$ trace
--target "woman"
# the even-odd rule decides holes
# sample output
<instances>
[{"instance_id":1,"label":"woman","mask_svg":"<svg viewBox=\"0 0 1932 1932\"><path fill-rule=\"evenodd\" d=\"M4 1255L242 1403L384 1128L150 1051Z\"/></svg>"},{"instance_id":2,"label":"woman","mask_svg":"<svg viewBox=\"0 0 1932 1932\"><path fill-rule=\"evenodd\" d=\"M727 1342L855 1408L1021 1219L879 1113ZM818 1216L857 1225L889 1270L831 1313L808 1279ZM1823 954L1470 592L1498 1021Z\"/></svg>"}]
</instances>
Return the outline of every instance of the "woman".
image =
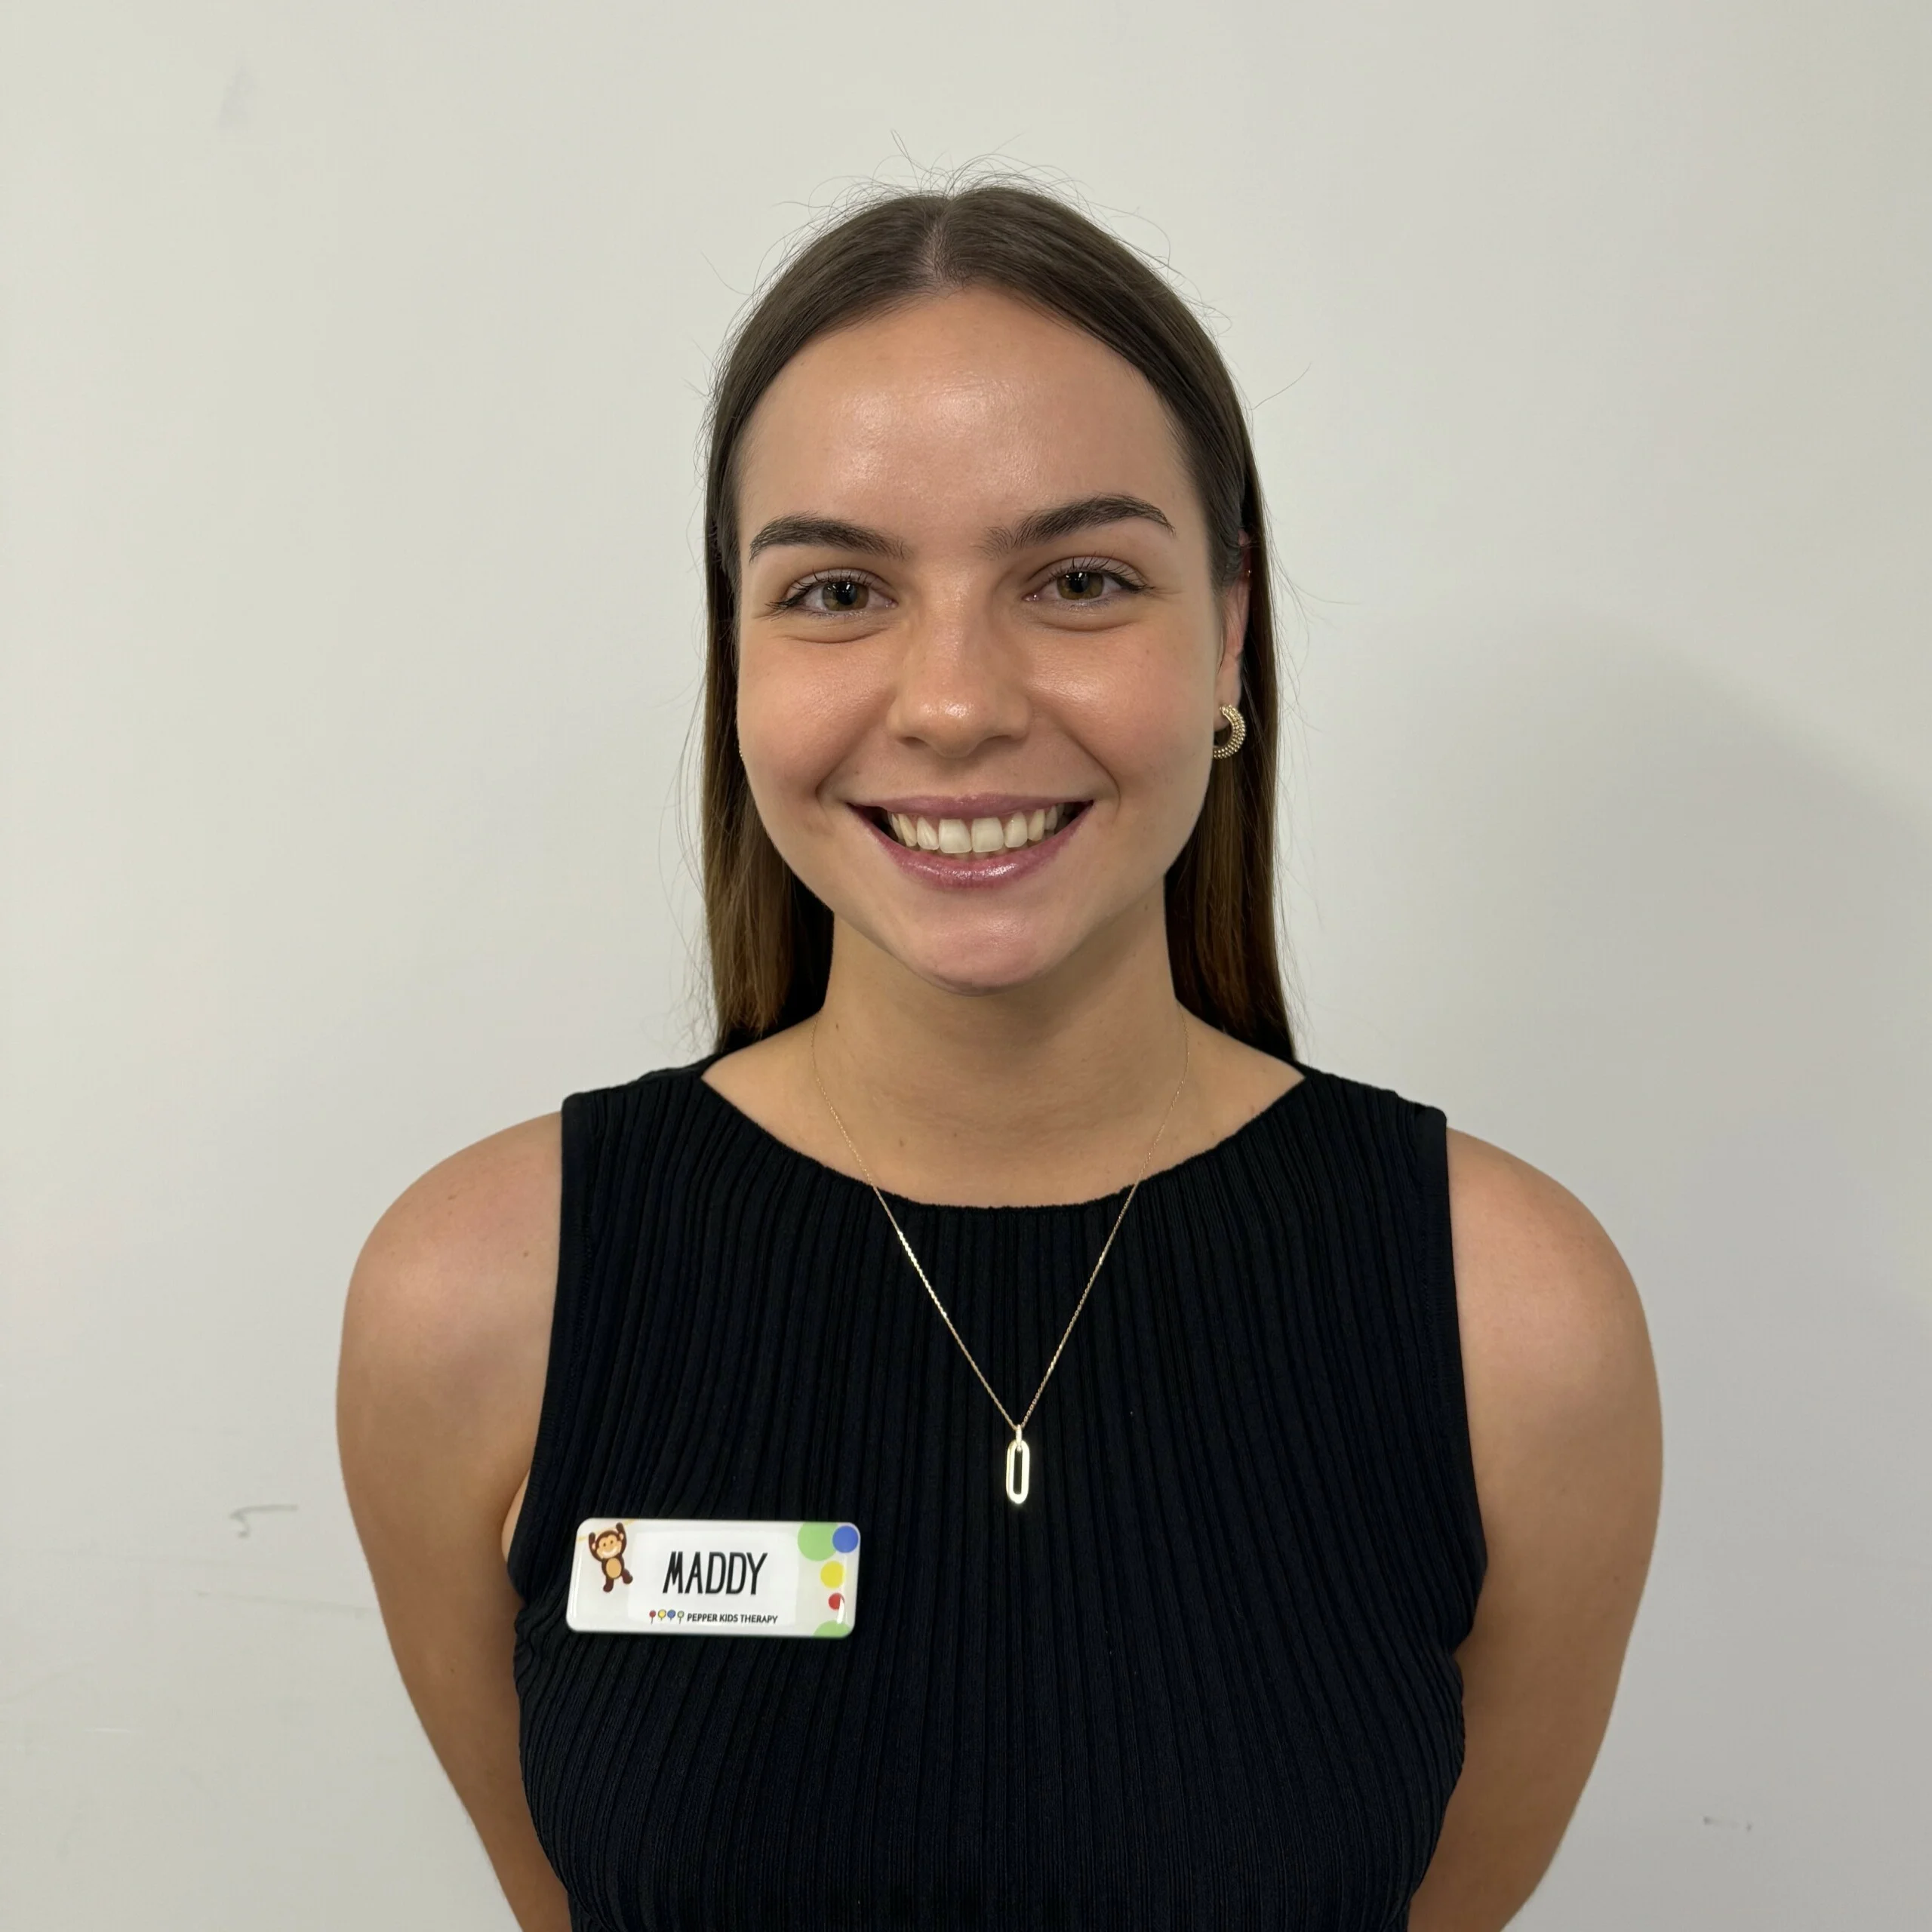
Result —
<instances>
[{"instance_id":1,"label":"woman","mask_svg":"<svg viewBox=\"0 0 1932 1932\"><path fill-rule=\"evenodd\" d=\"M346 1315L340 1426L349 1490L404 1680L527 1932L768 1924L1215 1925L1481 1932L1509 1920L1552 1857L1602 1737L1651 1548L1660 1476L1655 1386L1638 1301L1607 1237L1553 1181L1398 1095L1297 1063L1273 949L1274 667L1263 508L1241 408L1210 340L1157 273L1077 213L1030 191L992 186L879 200L818 235L777 278L738 333L713 398L704 866L719 1051L705 1062L594 1093L456 1155L401 1197L359 1260ZM759 1549L840 1641L748 1635Z\"/></svg>"}]
</instances>

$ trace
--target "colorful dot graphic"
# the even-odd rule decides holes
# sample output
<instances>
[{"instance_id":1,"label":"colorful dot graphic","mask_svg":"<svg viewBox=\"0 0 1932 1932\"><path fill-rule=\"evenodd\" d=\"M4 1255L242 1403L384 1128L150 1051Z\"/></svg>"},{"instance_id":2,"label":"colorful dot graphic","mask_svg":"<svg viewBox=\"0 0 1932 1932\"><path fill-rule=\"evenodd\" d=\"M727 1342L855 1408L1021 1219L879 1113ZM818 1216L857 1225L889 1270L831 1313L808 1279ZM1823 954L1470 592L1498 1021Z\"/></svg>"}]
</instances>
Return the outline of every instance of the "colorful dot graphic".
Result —
<instances>
[{"instance_id":1,"label":"colorful dot graphic","mask_svg":"<svg viewBox=\"0 0 1932 1932\"><path fill-rule=\"evenodd\" d=\"M834 1619L820 1623L814 1635L843 1637L850 1634L852 1626L842 1615L851 1599L847 1583L851 1573L848 1564L838 1558L851 1557L859 1547L860 1535L856 1527L848 1523L817 1522L801 1524L798 1534L798 1546L802 1555L817 1566L817 1581L826 1591L826 1607L835 1614Z\"/></svg>"}]
</instances>

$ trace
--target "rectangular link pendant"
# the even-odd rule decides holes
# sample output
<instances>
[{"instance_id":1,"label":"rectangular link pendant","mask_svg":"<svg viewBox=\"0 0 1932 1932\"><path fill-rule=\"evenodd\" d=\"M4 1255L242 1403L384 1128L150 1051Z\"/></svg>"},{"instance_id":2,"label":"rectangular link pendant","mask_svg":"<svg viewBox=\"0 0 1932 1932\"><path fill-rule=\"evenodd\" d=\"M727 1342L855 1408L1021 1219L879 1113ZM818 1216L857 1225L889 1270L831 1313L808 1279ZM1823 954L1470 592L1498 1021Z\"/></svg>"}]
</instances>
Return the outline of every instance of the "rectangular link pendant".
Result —
<instances>
[{"instance_id":1,"label":"rectangular link pendant","mask_svg":"<svg viewBox=\"0 0 1932 1932\"><path fill-rule=\"evenodd\" d=\"M1017 1506L1026 1501L1030 1484L1030 1448L1018 1431L1006 1450L1004 1472L1005 1488L1009 1501Z\"/></svg>"}]
</instances>

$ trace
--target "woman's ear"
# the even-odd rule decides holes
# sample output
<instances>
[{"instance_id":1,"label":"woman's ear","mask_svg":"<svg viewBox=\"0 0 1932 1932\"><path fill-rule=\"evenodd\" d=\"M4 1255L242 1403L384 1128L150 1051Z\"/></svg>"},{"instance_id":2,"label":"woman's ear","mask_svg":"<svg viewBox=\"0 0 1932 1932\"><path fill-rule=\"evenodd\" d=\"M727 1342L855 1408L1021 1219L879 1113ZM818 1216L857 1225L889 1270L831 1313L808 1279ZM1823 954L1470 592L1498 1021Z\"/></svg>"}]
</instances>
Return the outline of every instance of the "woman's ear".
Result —
<instances>
[{"instance_id":1,"label":"woman's ear","mask_svg":"<svg viewBox=\"0 0 1932 1932\"><path fill-rule=\"evenodd\" d=\"M1246 633L1251 598L1252 547L1247 533L1241 535L1240 566L1237 578L1220 594L1222 622L1220 654L1216 681L1217 704L1238 704L1241 694L1241 660Z\"/></svg>"}]
</instances>

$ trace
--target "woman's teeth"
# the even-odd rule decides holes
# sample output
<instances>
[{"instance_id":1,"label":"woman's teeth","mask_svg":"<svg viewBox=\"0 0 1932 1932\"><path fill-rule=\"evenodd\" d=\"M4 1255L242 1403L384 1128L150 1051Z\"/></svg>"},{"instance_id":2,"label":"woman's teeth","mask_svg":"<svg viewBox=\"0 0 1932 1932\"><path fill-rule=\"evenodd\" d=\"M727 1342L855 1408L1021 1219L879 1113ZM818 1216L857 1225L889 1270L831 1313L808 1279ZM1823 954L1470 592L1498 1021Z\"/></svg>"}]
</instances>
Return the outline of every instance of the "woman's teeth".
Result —
<instances>
[{"instance_id":1,"label":"woman's teeth","mask_svg":"<svg viewBox=\"0 0 1932 1932\"><path fill-rule=\"evenodd\" d=\"M942 817L937 820L896 812L886 814L889 824L903 845L953 856L980 855L1016 849L1038 842L1060 828L1063 809L1057 804L1027 814L1016 812L1004 820L991 816L971 820Z\"/></svg>"}]
</instances>

